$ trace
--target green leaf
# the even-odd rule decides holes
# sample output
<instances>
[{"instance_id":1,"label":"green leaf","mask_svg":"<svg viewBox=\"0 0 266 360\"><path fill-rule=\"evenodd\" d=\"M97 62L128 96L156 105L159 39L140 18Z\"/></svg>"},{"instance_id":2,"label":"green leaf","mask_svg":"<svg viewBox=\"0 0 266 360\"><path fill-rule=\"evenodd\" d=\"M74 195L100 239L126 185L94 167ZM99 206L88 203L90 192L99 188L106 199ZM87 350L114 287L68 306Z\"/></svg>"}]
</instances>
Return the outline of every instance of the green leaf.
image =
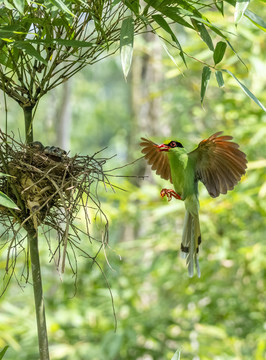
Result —
<instances>
[{"instance_id":1,"label":"green leaf","mask_svg":"<svg viewBox=\"0 0 266 360\"><path fill-rule=\"evenodd\" d=\"M67 47L74 47L72 48L78 47L76 48L87 47L96 46L96 44L94 43L84 41L74 40L60 39L56 39L50 38L52 39L44 39L32 40L28 40L28 42L35 44L43 44L52 45L54 44L63 45Z\"/></svg>"},{"instance_id":2,"label":"green leaf","mask_svg":"<svg viewBox=\"0 0 266 360\"><path fill-rule=\"evenodd\" d=\"M180 360L181 352L181 350L177 350L171 359L172 360Z\"/></svg>"},{"instance_id":3,"label":"green leaf","mask_svg":"<svg viewBox=\"0 0 266 360\"><path fill-rule=\"evenodd\" d=\"M203 69L202 73L201 88L200 97L201 95L201 103L203 103L204 98L209 81L210 80L211 72L210 68L208 66L204 66Z\"/></svg>"},{"instance_id":4,"label":"green leaf","mask_svg":"<svg viewBox=\"0 0 266 360\"><path fill-rule=\"evenodd\" d=\"M156 22L157 24L161 26L161 28L171 35L172 40L176 43L178 48L180 51L180 55L185 65L187 66L186 63L182 47L178 40L176 36L173 32L169 25L166 21L161 15L157 14L155 15L152 16L152 17ZM168 50L167 53L169 54ZM172 60L172 57L171 58Z\"/></svg>"},{"instance_id":5,"label":"green leaf","mask_svg":"<svg viewBox=\"0 0 266 360\"><path fill-rule=\"evenodd\" d=\"M227 45L225 42L221 41L217 43L213 54L213 57L215 65L219 63L223 58Z\"/></svg>"},{"instance_id":6,"label":"green leaf","mask_svg":"<svg viewBox=\"0 0 266 360\"><path fill-rule=\"evenodd\" d=\"M200 36L202 39L207 45L211 51L214 51L214 48L212 40L206 28L203 23L198 21L194 19L191 19L192 22L197 32L199 32Z\"/></svg>"},{"instance_id":7,"label":"green leaf","mask_svg":"<svg viewBox=\"0 0 266 360\"><path fill-rule=\"evenodd\" d=\"M14 46L19 49L21 49L25 51L25 53L35 58L46 65L48 64L47 62L34 47L35 46L31 45L29 41L16 41L18 42L14 42Z\"/></svg>"},{"instance_id":8,"label":"green leaf","mask_svg":"<svg viewBox=\"0 0 266 360\"><path fill-rule=\"evenodd\" d=\"M223 16L224 14L224 6L223 1L219 0L215 0L215 4L216 8L220 11Z\"/></svg>"},{"instance_id":9,"label":"green leaf","mask_svg":"<svg viewBox=\"0 0 266 360\"><path fill-rule=\"evenodd\" d=\"M227 40L227 36L224 35L217 27L210 23L207 19L202 17L202 18L194 16L191 16L191 19L194 19L205 24L207 26L213 31L220 36L226 40Z\"/></svg>"},{"instance_id":10,"label":"green leaf","mask_svg":"<svg viewBox=\"0 0 266 360\"><path fill-rule=\"evenodd\" d=\"M24 10L25 2L24 0L13 0L13 2L17 10L22 14L24 14Z\"/></svg>"},{"instance_id":11,"label":"green leaf","mask_svg":"<svg viewBox=\"0 0 266 360\"><path fill-rule=\"evenodd\" d=\"M256 97L246 86L237 79L235 75L228 70L226 69L222 69L223 72L226 72L235 79L237 83L248 97L249 97L260 107L266 112L266 108L264 106Z\"/></svg>"},{"instance_id":12,"label":"green leaf","mask_svg":"<svg viewBox=\"0 0 266 360\"><path fill-rule=\"evenodd\" d=\"M224 83L222 71L216 71L215 74L217 82L219 87L224 87Z\"/></svg>"},{"instance_id":13,"label":"green leaf","mask_svg":"<svg viewBox=\"0 0 266 360\"><path fill-rule=\"evenodd\" d=\"M19 210L19 209L15 203L6 195L1 191L0 192L0 205L4 206L5 207L14 209Z\"/></svg>"},{"instance_id":14,"label":"green leaf","mask_svg":"<svg viewBox=\"0 0 266 360\"><path fill-rule=\"evenodd\" d=\"M0 360L2 360L9 346L5 346L0 352Z\"/></svg>"},{"instance_id":15,"label":"green leaf","mask_svg":"<svg viewBox=\"0 0 266 360\"><path fill-rule=\"evenodd\" d=\"M125 4L129 9L133 11L135 15L139 15L139 11L140 5L138 0L124 0Z\"/></svg>"},{"instance_id":16,"label":"green leaf","mask_svg":"<svg viewBox=\"0 0 266 360\"><path fill-rule=\"evenodd\" d=\"M64 12L69 14L74 17L76 16L73 14L62 0L50 0L51 3Z\"/></svg>"},{"instance_id":17,"label":"green leaf","mask_svg":"<svg viewBox=\"0 0 266 360\"><path fill-rule=\"evenodd\" d=\"M132 17L131 16L123 20L121 28L120 39L120 52L122 67L125 79L126 79L131 66L132 58L133 54L134 32L134 21Z\"/></svg>"},{"instance_id":18,"label":"green leaf","mask_svg":"<svg viewBox=\"0 0 266 360\"><path fill-rule=\"evenodd\" d=\"M14 6L6 0L4 0L4 4L7 9L12 10L14 9Z\"/></svg>"},{"instance_id":19,"label":"green leaf","mask_svg":"<svg viewBox=\"0 0 266 360\"><path fill-rule=\"evenodd\" d=\"M232 50L235 54L239 60L245 67L248 71L248 69L246 65L242 59L240 57L233 47L231 43L227 40L227 43Z\"/></svg>"},{"instance_id":20,"label":"green leaf","mask_svg":"<svg viewBox=\"0 0 266 360\"><path fill-rule=\"evenodd\" d=\"M238 0L236 1L234 17L235 24L239 23L243 15L249 4L249 0Z\"/></svg>"},{"instance_id":21,"label":"green leaf","mask_svg":"<svg viewBox=\"0 0 266 360\"><path fill-rule=\"evenodd\" d=\"M177 14L177 13L174 8L161 8L158 10L167 17L171 19L177 23L188 28L193 29L193 28L188 22L184 20L184 18Z\"/></svg>"},{"instance_id":22,"label":"green leaf","mask_svg":"<svg viewBox=\"0 0 266 360\"><path fill-rule=\"evenodd\" d=\"M266 22L264 20L254 13L247 9L245 12L245 16L256 26L265 32L266 32Z\"/></svg>"},{"instance_id":23,"label":"green leaf","mask_svg":"<svg viewBox=\"0 0 266 360\"><path fill-rule=\"evenodd\" d=\"M3 176L9 177L13 177L14 179L14 176L0 172L0 177L5 177Z\"/></svg>"},{"instance_id":24,"label":"green leaf","mask_svg":"<svg viewBox=\"0 0 266 360\"><path fill-rule=\"evenodd\" d=\"M175 60L175 59L171 54L168 49L165 43L162 41L162 45L164 49L169 57L173 62L181 73L182 73L182 72L179 67Z\"/></svg>"}]
</instances>

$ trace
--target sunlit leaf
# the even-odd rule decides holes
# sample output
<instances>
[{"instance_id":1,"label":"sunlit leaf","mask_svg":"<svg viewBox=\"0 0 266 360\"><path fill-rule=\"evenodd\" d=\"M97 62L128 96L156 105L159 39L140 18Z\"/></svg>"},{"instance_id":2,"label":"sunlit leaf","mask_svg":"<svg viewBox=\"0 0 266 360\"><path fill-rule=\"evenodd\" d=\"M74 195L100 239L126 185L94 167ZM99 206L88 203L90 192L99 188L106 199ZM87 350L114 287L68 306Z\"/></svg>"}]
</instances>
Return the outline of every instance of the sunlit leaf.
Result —
<instances>
[{"instance_id":1,"label":"sunlit leaf","mask_svg":"<svg viewBox=\"0 0 266 360\"><path fill-rule=\"evenodd\" d=\"M52 4L53 4L58 7L58 8L64 12L69 14L74 17L75 15L73 14L62 0L50 0Z\"/></svg>"},{"instance_id":2,"label":"sunlit leaf","mask_svg":"<svg viewBox=\"0 0 266 360\"><path fill-rule=\"evenodd\" d=\"M15 6L18 11L22 14L24 13L24 9L25 1L23 0L13 0Z\"/></svg>"},{"instance_id":3,"label":"sunlit leaf","mask_svg":"<svg viewBox=\"0 0 266 360\"><path fill-rule=\"evenodd\" d=\"M235 7L234 20L236 24L240 21L246 10L249 4L249 0L237 0L236 3Z\"/></svg>"},{"instance_id":4,"label":"sunlit leaf","mask_svg":"<svg viewBox=\"0 0 266 360\"><path fill-rule=\"evenodd\" d=\"M215 0L215 4L216 8L220 11L223 16L224 14L224 8L223 1L217 0Z\"/></svg>"},{"instance_id":5,"label":"sunlit leaf","mask_svg":"<svg viewBox=\"0 0 266 360\"><path fill-rule=\"evenodd\" d=\"M159 25L167 32L171 35L172 40L176 43L180 51L180 55L185 65L186 65L186 63L182 47L177 38L173 32L169 25L166 21L161 15L157 14L151 17L157 22L158 26ZM168 50L167 53L169 54Z\"/></svg>"},{"instance_id":6,"label":"sunlit leaf","mask_svg":"<svg viewBox=\"0 0 266 360\"><path fill-rule=\"evenodd\" d=\"M181 352L181 350L177 350L171 359L172 360L180 360Z\"/></svg>"},{"instance_id":7,"label":"sunlit leaf","mask_svg":"<svg viewBox=\"0 0 266 360\"><path fill-rule=\"evenodd\" d=\"M14 209L19 210L19 209L15 203L6 195L1 191L0 192L0 205L5 207Z\"/></svg>"},{"instance_id":8,"label":"sunlit leaf","mask_svg":"<svg viewBox=\"0 0 266 360\"><path fill-rule=\"evenodd\" d=\"M252 23L265 32L266 32L266 22L260 17L258 15L247 9L245 12L245 15Z\"/></svg>"},{"instance_id":9,"label":"sunlit leaf","mask_svg":"<svg viewBox=\"0 0 266 360\"><path fill-rule=\"evenodd\" d=\"M4 0L4 4L7 9L12 10L14 9L14 6L6 0Z\"/></svg>"},{"instance_id":10,"label":"sunlit leaf","mask_svg":"<svg viewBox=\"0 0 266 360\"><path fill-rule=\"evenodd\" d=\"M121 27L120 40L120 51L122 67L125 78L127 78L128 73L130 69L132 60L133 53L134 33L134 21L132 17L127 17L123 22Z\"/></svg>"},{"instance_id":11,"label":"sunlit leaf","mask_svg":"<svg viewBox=\"0 0 266 360\"><path fill-rule=\"evenodd\" d=\"M182 72L179 67L176 61L175 60L175 59L171 54L164 42L162 42L162 45L164 49L169 57L173 62L181 73L182 73Z\"/></svg>"},{"instance_id":12,"label":"sunlit leaf","mask_svg":"<svg viewBox=\"0 0 266 360\"><path fill-rule=\"evenodd\" d=\"M235 75L228 70L226 69L222 69L222 71L226 72L235 79L237 83L247 96L249 97L259 106L266 112L266 108L264 106L256 97L244 84L239 81Z\"/></svg>"},{"instance_id":13,"label":"sunlit leaf","mask_svg":"<svg viewBox=\"0 0 266 360\"><path fill-rule=\"evenodd\" d=\"M216 71L215 74L217 82L219 87L223 87L224 85L223 75L221 71Z\"/></svg>"},{"instance_id":14,"label":"sunlit leaf","mask_svg":"<svg viewBox=\"0 0 266 360\"><path fill-rule=\"evenodd\" d=\"M213 54L213 57L215 65L219 63L223 58L227 45L225 42L221 41L217 43Z\"/></svg>"},{"instance_id":15,"label":"sunlit leaf","mask_svg":"<svg viewBox=\"0 0 266 360\"><path fill-rule=\"evenodd\" d=\"M211 72L210 68L208 66L204 66L203 69L202 73L201 88L200 97L201 95L201 103L203 103L204 98L209 81L210 80Z\"/></svg>"},{"instance_id":16,"label":"sunlit leaf","mask_svg":"<svg viewBox=\"0 0 266 360\"><path fill-rule=\"evenodd\" d=\"M0 177L14 177L14 176L0 172Z\"/></svg>"}]
</instances>

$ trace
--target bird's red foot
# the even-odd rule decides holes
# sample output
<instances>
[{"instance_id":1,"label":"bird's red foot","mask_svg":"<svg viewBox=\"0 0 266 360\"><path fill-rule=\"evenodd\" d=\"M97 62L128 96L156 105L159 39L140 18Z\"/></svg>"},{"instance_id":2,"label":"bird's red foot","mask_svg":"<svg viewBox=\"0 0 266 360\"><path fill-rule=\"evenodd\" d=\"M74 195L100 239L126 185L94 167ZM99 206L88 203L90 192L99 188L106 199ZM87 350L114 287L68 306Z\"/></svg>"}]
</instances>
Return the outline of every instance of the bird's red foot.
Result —
<instances>
[{"instance_id":1,"label":"bird's red foot","mask_svg":"<svg viewBox=\"0 0 266 360\"><path fill-rule=\"evenodd\" d=\"M166 195L169 202L172 198L173 197L177 199L182 200L180 195L175 192L174 190L170 189L164 189L166 188L162 189L160 194L163 199L164 195L165 197Z\"/></svg>"}]
</instances>

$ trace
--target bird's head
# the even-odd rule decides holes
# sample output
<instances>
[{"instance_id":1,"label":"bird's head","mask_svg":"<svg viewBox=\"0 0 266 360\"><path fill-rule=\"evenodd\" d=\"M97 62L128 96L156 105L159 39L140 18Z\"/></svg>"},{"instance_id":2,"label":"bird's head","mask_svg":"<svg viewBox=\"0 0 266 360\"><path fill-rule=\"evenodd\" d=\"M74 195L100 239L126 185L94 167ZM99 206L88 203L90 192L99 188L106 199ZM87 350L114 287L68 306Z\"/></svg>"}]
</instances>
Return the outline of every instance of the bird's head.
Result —
<instances>
[{"instance_id":1,"label":"bird's head","mask_svg":"<svg viewBox=\"0 0 266 360\"><path fill-rule=\"evenodd\" d=\"M183 148L183 146L180 142L172 140L166 140L163 144L159 145L157 145L158 150L160 151L164 151L168 152L170 149L179 148Z\"/></svg>"}]
</instances>

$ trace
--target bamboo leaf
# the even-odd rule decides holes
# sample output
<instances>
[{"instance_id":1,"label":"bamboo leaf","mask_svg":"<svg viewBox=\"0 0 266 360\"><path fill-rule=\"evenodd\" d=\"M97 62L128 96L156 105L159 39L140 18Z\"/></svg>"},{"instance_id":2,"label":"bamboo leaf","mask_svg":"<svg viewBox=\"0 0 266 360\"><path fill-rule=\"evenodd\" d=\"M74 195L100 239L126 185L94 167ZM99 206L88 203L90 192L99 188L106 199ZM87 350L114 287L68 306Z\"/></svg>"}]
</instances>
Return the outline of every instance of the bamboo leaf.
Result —
<instances>
[{"instance_id":1,"label":"bamboo leaf","mask_svg":"<svg viewBox=\"0 0 266 360\"><path fill-rule=\"evenodd\" d=\"M52 45L54 44L63 45L67 47L71 47L75 48L75 47L79 48L84 47L84 48L88 47L97 46L93 43L84 41L74 40L60 39L52 38L50 39L44 39L32 40L28 40L29 43L36 44L43 44Z\"/></svg>"},{"instance_id":2,"label":"bamboo leaf","mask_svg":"<svg viewBox=\"0 0 266 360\"><path fill-rule=\"evenodd\" d=\"M217 82L219 87L224 87L224 83L222 71L218 70L220 71L216 71L215 74Z\"/></svg>"},{"instance_id":3,"label":"bamboo leaf","mask_svg":"<svg viewBox=\"0 0 266 360\"><path fill-rule=\"evenodd\" d=\"M13 177L14 179L14 176L0 172L0 177L5 177L3 176L8 177Z\"/></svg>"},{"instance_id":4,"label":"bamboo leaf","mask_svg":"<svg viewBox=\"0 0 266 360\"><path fill-rule=\"evenodd\" d=\"M203 23L194 19L191 19L192 22L194 26L197 31L198 33L199 31L200 36L202 39L207 45L211 51L214 51L214 48L212 40L206 28Z\"/></svg>"},{"instance_id":5,"label":"bamboo leaf","mask_svg":"<svg viewBox=\"0 0 266 360\"><path fill-rule=\"evenodd\" d=\"M159 8L159 12L160 10L162 14L163 14L177 23L188 28L193 29L193 28L182 16L178 15L174 8Z\"/></svg>"},{"instance_id":6,"label":"bamboo leaf","mask_svg":"<svg viewBox=\"0 0 266 360\"><path fill-rule=\"evenodd\" d=\"M34 47L35 46L31 45L29 41L20 41L22 42L17 41L19 42L14 42L14 46L19 49L21 49L25 51L25 53L35 58L46 65L48 64L47 62Z\"/></svg>"},{"instance_id":7,"label":"bamboo leaf","mask_svg":"<svg viewBox=\"0 0 266 360\"><path fill-rule=\"evenodd\" d=\"M232 50L240 61L245 67L248 71L248 69L246 65L242 59L240 57L233 47L231 43L227 40L227 43Z\"/></svg>"},{"instance_id":8,"label":"bamboo leaf","mask_svg":"<svg viewBox=\"0 0 266 360\"><path fill-rule=\"evenodd\" d=\"M1 191L0 192L0 205L5 207L14 209L19 210L19 209L15 203L6 195Z\"/></svg>"},{"instance_id":9,"label":"bamboo leaf","mask_svg":"<svg viewBox=\"0 0 266 360\"><path fill-rule=\"evenodd\" d=\"M12 10L14 9L14 6L6 0L4 0L4 4L7 9Z\"/></svg>"},{"instance_id":10,"label":"bamboo leaf","mask_svg":"<svg viewBox=\"0 0 266 360\"><path fill-rule=\"evenodd\" d=\"M138 0L124 0L125 2L125 4L129 9L133 11L135 15L139 15L139 11L140 5Z\"/></svg>"},{"instance_id":11,"label":"bamboo leaf","mask_svg":"<svg viewBox=\"0 0 266 360\"><path fill-rule=\"evenodd\" d=\"M0 360L2 360L9 346L5 346L0 352Z\"/></svg>"},{"instance_id":12,"label":"bamboo leaf","mask_svg":"<svg viewBox=\"0 0 266 360\"><path fill-rule=\"evenodd\" d=\"M132 58L133 54L134 32L134 21L132 17L131 16L123 20L121 28L120 39L120 52L122 67L125 79L126 79L131 66Z\"/></svg>"},{"instance_id":13,"label":"bamboo leaf","mask_svg":"<svg viewBox=\"0 0 266 360\"><path fill-rule=\"evenodd\" d=\"M180 360L181 352L182 351L178 349L175 353L171 359L172 360Z\"/></svg>"},{"instance_id":14,"label":"bamboo leaf","mask_svg":"<svg viewBox=\"0 0 266 360\"><path fill-rule=\"evenodd\" d=\"M217 0L215 0L215 4L216 8L220 11L223 16L224 14L224 6L223 1Z\"/></svg>"},{"instance_id":15,"label":"bamboo leaf","mask_svg":"<svg viewBox=\"0 0 266 360\"><path fill-rule=\"evenodd\" d=\"M168 34L170 34L172 39L177 45L180 51L180 55L185 65L187 66L183 51L183 50L176 36L173 32L169 25L166 21L161 15L157 14L155 15L152 16L152 17L156 22L157 24L161 26L161 28L165 30ZM167 53L169 54L168 50ZM171 58L172 60L172 55Z\"/></svg>"},{"instance_id":16,"label":"bamboo leaf","mask_svg":"<svg viewBox=\"0 0 266 360\"><path fill-rule=\"evenodd\" d=\"M24 0L13 0L13 2L17 10L22 14L24 14L24 10L25 2Z\"/></svg>"},{"instance_id":17,"label":"bamboo leaf","mask_svg":"<svg viewBox=\"0 0 266 360\"><path fill-rule=\"evenodd\" d=\"M237 83L247 96L251 99L260 107L266 112L266 108L264 106L256 97L244 84L239 81L235 75L228 70L226 69L222 69L223 72L226 72L235 79Z\"/></svg>"},{"instance_id":18,"label":"bamboo leaf","mask_svg":"<svg viewBox=\"0 0 266 360\"><path fill-rule=\"evenodd\" d=\"M249 4L249 0L237 0L236 3L235 7L234 20L235 24L238 24L241 19L243 16Z\"/></svg>"},{"instance_id":19,"label":"bamboo leaf","mask_svg":"<svg viewBox=\"0 0 266 360\"><path fill-rule=\"evenodd\" d=\"M227 45L225 42L221 41L217 43L213 54L213 57L215 65L219 63L223 58Z\"/></svg>"},{"instance_id":20,"label":"bamboo leaf","mask_svg":"<svg viewBox=\"0 0 266 360\"><path fill-rule=\"evenodd\" d=\"M211 72L210 68L208 66L204 66L203 69L202 73L201 88L200 97L201 95L201 103L203 103L204 98L209 81L210 80Z\"/></svg>"},{"instance_id":21,"label":"bamboo leaf","mask_svg":"<svg viewBox=\"0 0 266 360\"><path fill-rule=\"evenodd\" d=\"M69 14L74 17L76 16L73 14L62 0L50 0L51 2L51 3L64 12Z\"/></svg>"},{"instance_id":22,"label":"bamboo leaf","mask_svg":"<svg viewBox=\"0 0 266 360\"><path fill-rule=\"evenodd\" d=\"M266 22L261 18L257 15L251 11L247 9L245 12L245 16L256 26L265 32L266 32Z\"/></svg>"}]
</instances>

